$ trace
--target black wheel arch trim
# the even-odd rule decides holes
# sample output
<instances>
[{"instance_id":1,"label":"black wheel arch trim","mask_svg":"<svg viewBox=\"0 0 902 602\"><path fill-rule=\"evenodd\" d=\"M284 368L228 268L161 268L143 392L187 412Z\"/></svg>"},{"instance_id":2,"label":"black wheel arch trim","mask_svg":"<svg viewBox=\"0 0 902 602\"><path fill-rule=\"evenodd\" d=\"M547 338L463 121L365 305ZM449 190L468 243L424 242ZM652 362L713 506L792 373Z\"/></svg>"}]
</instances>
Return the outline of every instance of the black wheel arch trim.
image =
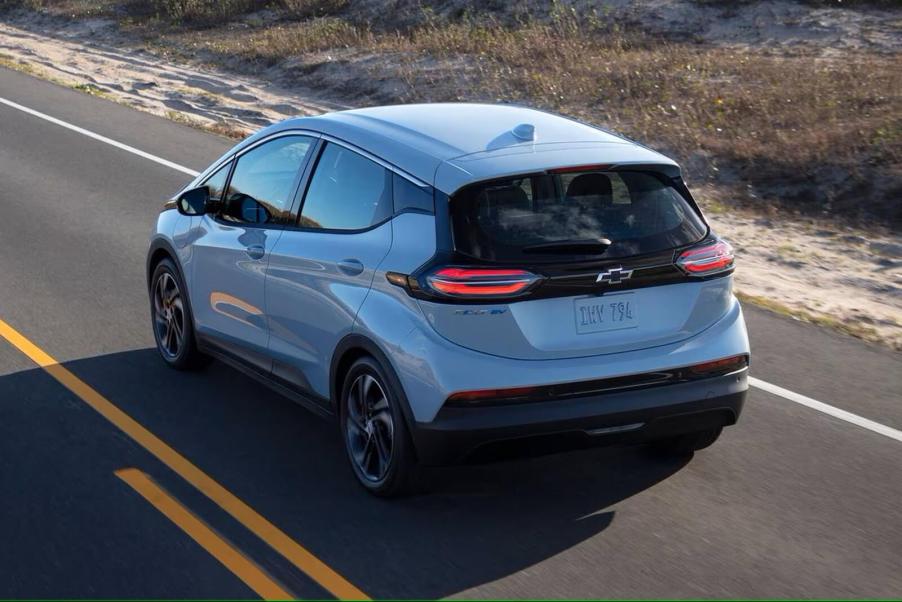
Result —
<instances>
[{"instance_id":1,"label":"black wheel arch trim","mask_svg":"<svg viewBox=\"0 0 902 602\"><path fill-rule=\"evenodd\" d=\"M351 333L342 338L336 346L330 364L329 380L330 384L330 403L332 404L334 413L338 415L338 405L341 392L339 385L336 381L337 373L340 363L351 350L362 350L375 359L385 371L388 377L392 380L391 384L400 396L401 410L408 428L408 432L412 433L415 426L415 422L406 393L394 367L387 355L373 340L359 333Z\"/></svg>"},{"instance_id":2,"label":"black wheel arch trim","mask_svg":"<svg viewBox=\"0 0 902 602\"><path fill-rule=\"evenodd\" d=\"M154 262L154 257L161 251L165 253L173 264L178 272L178 276L184 288L183 296L184 296L191 322L192 329L197 337L197 330L194 321L193 306L190 297L188 283L185 277L182 266L178 260L178 255L174 248L168 240L161 237L157 237L152 240L146 258L146 275L148 290L148 294L150 294L152 283L153 271L159 262Z\"/></svg>"},{"instance_id":3,"label":"black wheel arch trim","mask_svg":"<svg viewBox=\"0 0 902 602\"><path fill-rule=\"evenodd\" d=\"M175 259L177 256L175 249L167 239L158 236L152 239L146 257L146 279L149 288L153 274L153 270L155 266L154 258L160 251L164 251L176 265L180 276L184 283L184 279L181 267Z\"/></svg>"}]
</instances>

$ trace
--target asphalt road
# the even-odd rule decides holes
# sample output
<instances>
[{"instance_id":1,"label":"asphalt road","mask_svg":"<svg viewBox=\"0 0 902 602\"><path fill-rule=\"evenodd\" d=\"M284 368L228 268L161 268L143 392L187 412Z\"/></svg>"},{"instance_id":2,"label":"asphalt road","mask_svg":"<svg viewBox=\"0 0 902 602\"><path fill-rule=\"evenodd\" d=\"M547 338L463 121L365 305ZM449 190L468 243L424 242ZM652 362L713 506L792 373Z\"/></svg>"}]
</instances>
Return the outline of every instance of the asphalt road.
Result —
<instances>
[{"instance_id":1,"label":"asphalt road","mask_svg":"<svg viewBox=\"0 0 902 602\"><path fill-rule=\"evenodd\" d=\"M640 448L603 449L488 465L430 470L431 493L397 501L374 500L353 482L335 427L217 362L200 374L177 373L164 367L153 348L144 278L147 238L162 201L189 179L182 173L0 103L0 318L356 587L372 597L902 597L902 442L757 389L751 391L743 417L716 445L687 462L656 459ZM307 575L174 470L117 428L13 345L0 340L0 598L39 597L245 598L257 593L113 472L136 467L292 595L328 598L321 580ZM902 429L902 360L897 353L746 306L755 377L897 429ZM1 97L199 171L231 144L226 140L0 68Z\"/></svg>"}]
</instances>

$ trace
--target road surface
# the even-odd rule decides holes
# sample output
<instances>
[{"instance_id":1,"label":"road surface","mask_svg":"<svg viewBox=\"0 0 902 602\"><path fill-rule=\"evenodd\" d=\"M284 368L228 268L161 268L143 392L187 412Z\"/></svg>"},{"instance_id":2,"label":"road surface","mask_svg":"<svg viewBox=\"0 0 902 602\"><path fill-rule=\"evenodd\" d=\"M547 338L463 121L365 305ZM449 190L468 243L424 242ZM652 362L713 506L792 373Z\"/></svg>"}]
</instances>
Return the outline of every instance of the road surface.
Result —
<instances>
[{"instance_id":1,"label":"road surface","mask_svg":"<svg viewBox=\"0 0 902 602\"><path fill-rule=\"evenodd\" d=\"M0 172L0 560L0 598L37 597L246 598L281 591L297 597L328 597L356 591L372 597L902 597L902 442L891 436L902 428L902 360L897 353L746 306L755 378L825 404L840 418L757 387L751 390L743 417L714 447L686 461L656 459L640 448L603 449L481 466L430 470L430 494L394 501L375 500L354 483L335 427L219 363L196 375L166 369L152 346L144 268L147 239L162 201L191 178L180 170L126 150L124 144L191 170L200 170L232 144L220 138L11 71L0 72ZM843 410L884 429L882 433L849 421ZM83 130L28 113L11 102Z\"/></svg>"}]
</instances>

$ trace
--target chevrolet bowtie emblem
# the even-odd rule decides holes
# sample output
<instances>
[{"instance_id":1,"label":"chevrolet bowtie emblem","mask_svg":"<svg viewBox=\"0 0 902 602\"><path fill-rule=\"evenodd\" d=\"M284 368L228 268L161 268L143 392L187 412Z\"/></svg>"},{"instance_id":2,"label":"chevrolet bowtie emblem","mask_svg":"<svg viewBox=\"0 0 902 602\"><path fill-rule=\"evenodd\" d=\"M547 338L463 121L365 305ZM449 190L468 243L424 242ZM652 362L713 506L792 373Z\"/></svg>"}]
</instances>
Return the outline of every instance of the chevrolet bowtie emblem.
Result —
<instances>
[{"instance_id":1,"label":"chevrolet bowtie emblem","mask_svg":"<svg viewBox=\"0 0 902 602\"><path fill-rule=\"evenodd\" d=\"M595 282L599 283L618 284L625 280L629 279L633 275L633 270L630 269L626 270L621 267L615 267L599 274Z\"/></svg>"}]
</instances>

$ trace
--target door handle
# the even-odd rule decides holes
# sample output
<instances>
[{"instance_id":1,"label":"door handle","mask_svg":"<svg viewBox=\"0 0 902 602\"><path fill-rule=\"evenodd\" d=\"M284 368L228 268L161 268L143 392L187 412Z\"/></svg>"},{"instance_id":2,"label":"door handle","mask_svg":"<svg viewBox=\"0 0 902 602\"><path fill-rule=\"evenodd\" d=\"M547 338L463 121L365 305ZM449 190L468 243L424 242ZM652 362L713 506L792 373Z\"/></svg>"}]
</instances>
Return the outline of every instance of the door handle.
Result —
<instances>
[{"instance_id":1,"label":"door handle","mask_svg":"<svg viewBox=\"0 0 902 602\"><path fill-rule=\"evenodd\" d=\"M265 252L265 247L262 245L253 245L246 247L245 251L248 256L253 259L260 259L264 256Z\"/></svg>"},{"instance_id":2,"label":"door handle","mask_svg":"<svg viewBox=\"0 0 902 602\"><path fill-rule=\"evenodd\" d=\"M364 265L359 260L353 259L346 259L338 262L339 269L344 273L351 276L355 276L361 274L364 270Z\"/></svg>"}]
</instances>

